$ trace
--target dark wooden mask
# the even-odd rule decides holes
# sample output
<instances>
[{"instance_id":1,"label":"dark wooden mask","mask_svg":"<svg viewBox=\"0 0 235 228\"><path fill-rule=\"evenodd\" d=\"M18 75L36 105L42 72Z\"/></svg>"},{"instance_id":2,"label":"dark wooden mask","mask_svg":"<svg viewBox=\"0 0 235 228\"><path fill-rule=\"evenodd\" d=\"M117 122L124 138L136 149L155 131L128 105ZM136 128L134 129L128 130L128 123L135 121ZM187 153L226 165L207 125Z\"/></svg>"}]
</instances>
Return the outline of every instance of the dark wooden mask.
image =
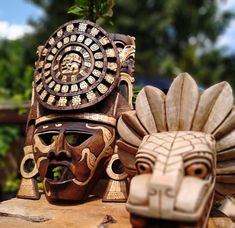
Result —
<instances>
[{"instance_id":1,"label":"dark wooden mask","mask_svg":"<svg viewBox=\"0 0 235 228\"><path fill-rule=\"evenodd\" d=\"M37 53L39 57L35 65L32 104L28 120L25 153L21 166L22 182L17 196L23 198L38 198L37 190L33 178L39 173L43 183L44 191L49 201L64 200L76 200L83 201L89 195L97 181L103 174L108 162L113 154L116 136L116 120L121 113L131 109L133 74L134 69L135 49L134 38L119 34L109 34L95 24L89 21L76 20L67 23L55 31L44 45L39 47ZM25 167L30 159L34 161L33 173Z\"/></svg>"}]
</instances>

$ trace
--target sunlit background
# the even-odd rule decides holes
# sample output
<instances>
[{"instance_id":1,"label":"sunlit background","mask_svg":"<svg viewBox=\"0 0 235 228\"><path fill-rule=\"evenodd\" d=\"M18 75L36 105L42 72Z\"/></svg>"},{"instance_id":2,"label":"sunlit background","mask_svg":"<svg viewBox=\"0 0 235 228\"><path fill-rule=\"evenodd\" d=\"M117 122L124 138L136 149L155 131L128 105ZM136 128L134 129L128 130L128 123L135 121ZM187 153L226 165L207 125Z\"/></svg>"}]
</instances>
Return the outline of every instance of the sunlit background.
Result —
<instances>
[{"instance_id":1,"label":"sunlit background","mask_svg":"<svg viewBox=\"0 0 235 228\"><path fill-rule=\"evenodd\" d=\"M153 84L165 90L171 81L178 73L187 71L195 78L202 88L226 79L235 89L235 0L189 0L185 1L179 0L116 0L116 4L113 9L113 17L108 19L103 18L98 21L107 31L128 34L136 37L136 83L140 86L147 84ZM35 52L38 45L43 44L51 33L59 26L69 20L78 19L78 16L67 13L68 9L74 4L74 0L9 0L0 2L0 128L0 200L8 198L9 192L15 194L19 184L19 166L20 160L23 155L22 149L25 135L24 130L31 92L31 82L33 78L33 69L36 58Z\"/></svg>"}]
</instances>

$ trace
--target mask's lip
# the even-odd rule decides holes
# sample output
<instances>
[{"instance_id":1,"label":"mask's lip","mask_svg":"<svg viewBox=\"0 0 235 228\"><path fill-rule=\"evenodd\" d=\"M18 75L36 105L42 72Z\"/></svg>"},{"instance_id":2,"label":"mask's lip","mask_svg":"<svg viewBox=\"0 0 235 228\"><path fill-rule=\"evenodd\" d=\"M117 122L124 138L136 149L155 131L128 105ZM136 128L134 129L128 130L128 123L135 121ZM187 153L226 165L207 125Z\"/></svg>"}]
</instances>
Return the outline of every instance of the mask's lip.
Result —
<instances>
[{"instance_id":1,"label":"mask's lip","mask_svg":"<svg viewBox=\"0 0 235 228\"><path fill-rule=\"evenodd\" d=\"M44 179L50 184L53 185L59 185L67 183L72 181L74 178L75 177L72 170L71 169L71 163L65 160L63 161L59 161L53 160L49 162L47 167L47 171ZM51 173L54 168L56 168L57 167L63 167L67 169L70 174L71 178L70 178L66 180L55 180L49 177L49 176L53 174Z\"/></svg>"},{"instance_id":2,"label":"mask's lip","mask_svg":"<svg viewBox=\"0 0 235 228\"><path fill-rule=\"evenodd\" d=\"M44 177L46 178L44 178L46 182L47 182L51 185L60 185L70 183L68 182L73 182L73 180L72 179L63 181L55 181L51 179Z\"/></svg>"},{"instance_id":3,"label":"mask's lip","mask_svg":"<svg viewBox=\"0 0 235 228\"><path fill-rule=\"evenodd\" d=\"M126 207L129 212L135 214L149 218L157 219L161 220L182 221L182 223L187 222L195 222L201 219L203 215L208 218L209 214L210 213L208 213L211 208L213 203L214 193L214 180L212 184L210 187L209 187L201 203L204 207L205 208L200 208L200 207L193 213L189 213L177 211L174 211L173 216L170 218L161 218L155 217L153 213L149 210L148 206L136 205L133 204L128 202L128 200L127 199Z\"/></svg>"}]
</instances>

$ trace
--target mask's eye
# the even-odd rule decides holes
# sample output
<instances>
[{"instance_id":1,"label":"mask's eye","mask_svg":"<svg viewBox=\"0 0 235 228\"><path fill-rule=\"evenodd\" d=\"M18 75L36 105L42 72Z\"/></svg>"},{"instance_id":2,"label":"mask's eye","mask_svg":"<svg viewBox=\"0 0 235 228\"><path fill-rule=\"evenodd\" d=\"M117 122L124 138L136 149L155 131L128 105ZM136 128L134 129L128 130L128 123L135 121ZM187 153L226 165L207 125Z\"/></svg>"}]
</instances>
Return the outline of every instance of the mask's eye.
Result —
<instances>
[{"instance_id":1,"label":"mask's eye","mask_svg":"<svg viewBox=\"0 0 235 228\"><path fill-rule=\"evenodd\" d=\"M47 133L43 134L40 134L39 136L42 142L46 145L50 145L56 140L57 140L59 134L57 133Z\"/></svg>"},{"instance_id":2,"label":"mask's eye","mask_svg":"<svg viewBox=\"0 0 235 228\"><path fill-rule=\"evenodd\" d=\"M74 133L66 133L65 138L68 144L75 147L76 146L78 146L84 142L89 138L92 136L88 134Z\"/></svg>"},{"instance_id":3,"label":"mask's eye","mask_svg":"<svg viewBox=\"0 0 235 228\"><path fill-rule=\"evenodd\" d=\"M143 162L137 162L136 166L137 172L137 173L141 174L145 174L152 173L152 168L150 164Z\"/></svg>"},{"instance_id":4,"label":"mask's eye","mask_svg":"<svg viewBox=\"0 0 235 228\"><path fill-rule=\"evenodd\" d=\"M205 179L208 176L209 172L209 166L208 168L207 164L203 163L194 163L196 164L192 164L186 167L186 170L185 168L186 175L197 177L201 179Z\"/></svg>"}]
</instances>

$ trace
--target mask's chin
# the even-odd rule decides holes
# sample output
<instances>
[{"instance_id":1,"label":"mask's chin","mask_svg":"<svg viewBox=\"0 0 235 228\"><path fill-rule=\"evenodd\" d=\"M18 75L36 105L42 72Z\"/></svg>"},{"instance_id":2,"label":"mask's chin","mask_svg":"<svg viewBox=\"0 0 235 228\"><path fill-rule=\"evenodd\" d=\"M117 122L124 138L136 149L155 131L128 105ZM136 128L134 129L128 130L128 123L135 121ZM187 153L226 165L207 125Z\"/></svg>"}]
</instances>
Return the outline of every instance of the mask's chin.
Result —
<instances>
[{"instance_id":1,"label":"mask's chin","mask_svg":"<svg viewBox=\"0 0 235 228\"><path fill-rule=\"evenodd\" d=\"M133 227L144 228L144 227L155 228L173 228L171 227L178 228L206 228L209 216L213 201L214 193L212 193L207 200L200 217L195 221L181 221L169 220L154 218L149 218L144 216L131 213L130 218L131 223Z\"/></svg>"},{"instance_id":2,"label":"mask's chin","mask_svg":"<svg viewBox=\"0 0 235 228\"><path fill-rule=\"evenodd\" d=\"M48 200L49 201L53 203L59 203L69 201L67 202L76 201L82 201L86 199L87 185L81 186L77 185L74 181L75 177L73 173L70 169L68 164L64 162L51 162L48 166L47 171L45 177L43 181L44 189L46 196Z\"/></svg>"}]
</instances>

